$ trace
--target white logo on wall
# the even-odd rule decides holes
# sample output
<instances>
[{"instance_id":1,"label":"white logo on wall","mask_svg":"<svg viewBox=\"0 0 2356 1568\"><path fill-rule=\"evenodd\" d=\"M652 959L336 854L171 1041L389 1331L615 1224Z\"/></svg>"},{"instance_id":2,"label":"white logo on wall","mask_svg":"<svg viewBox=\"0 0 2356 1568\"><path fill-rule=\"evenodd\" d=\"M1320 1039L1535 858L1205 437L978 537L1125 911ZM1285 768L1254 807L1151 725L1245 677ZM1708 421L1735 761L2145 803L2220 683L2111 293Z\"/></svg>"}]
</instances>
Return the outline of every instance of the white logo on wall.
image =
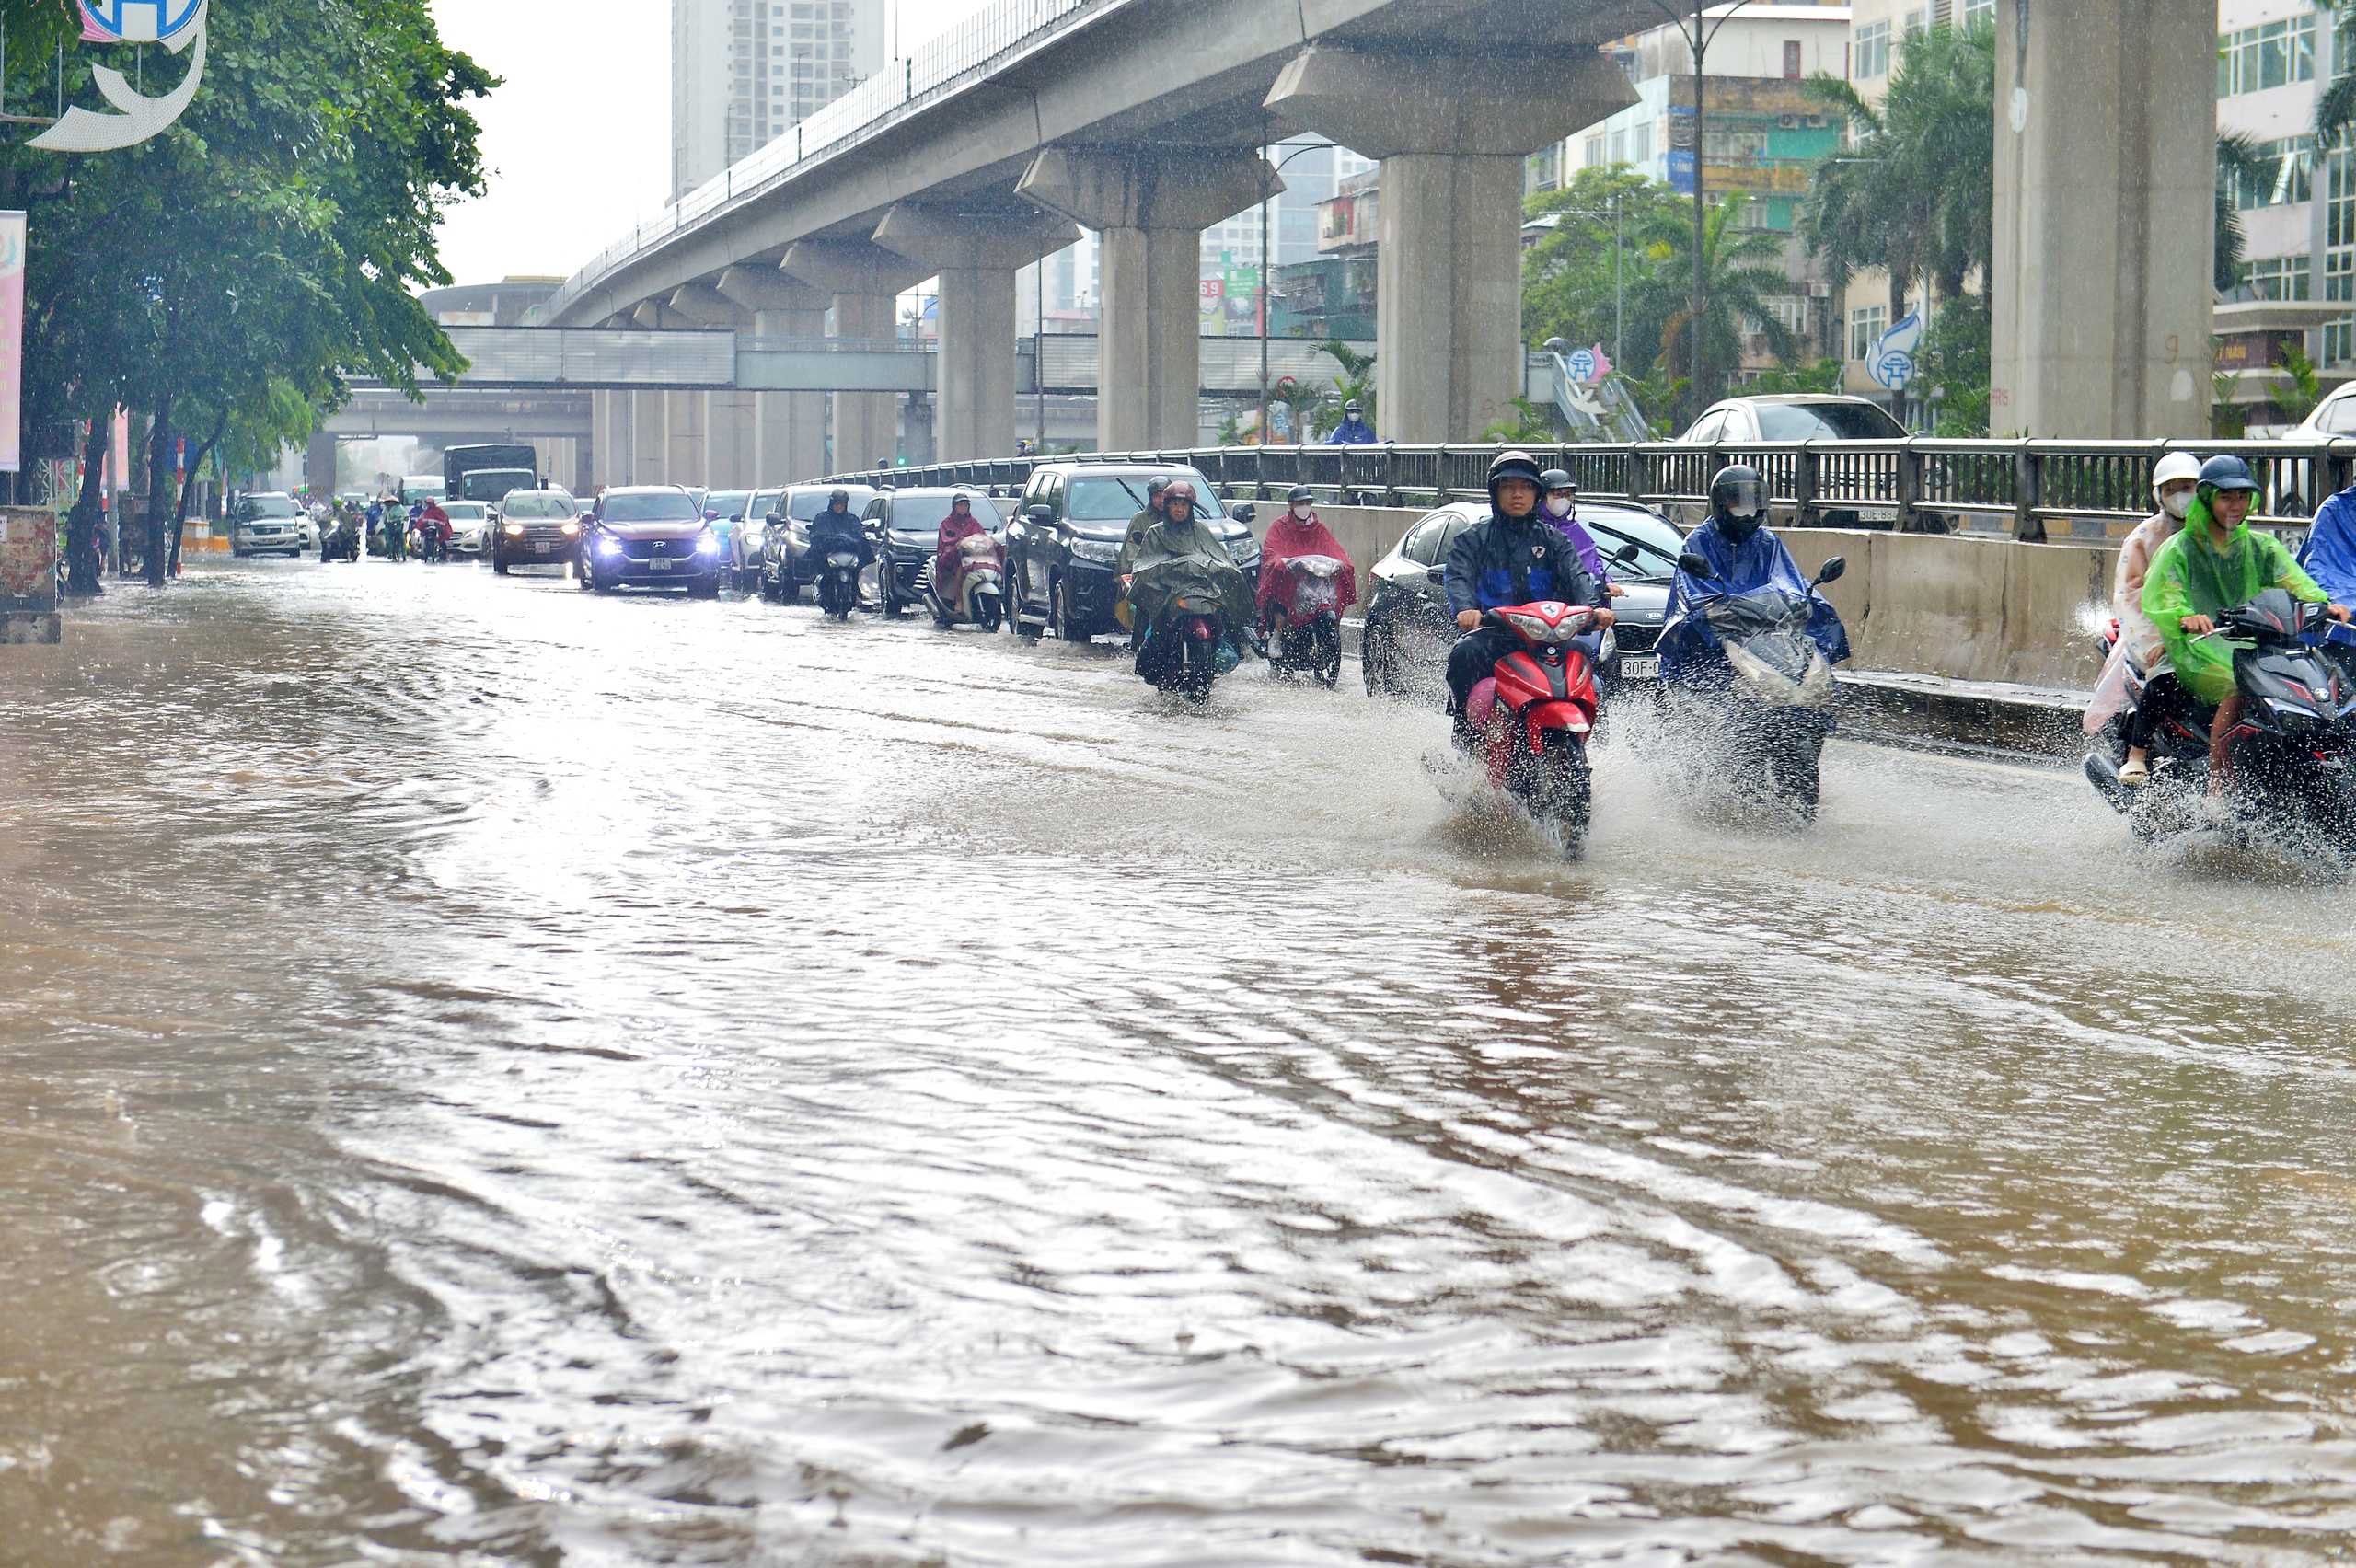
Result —
<instances>
[{"instance_id":1,"label":"white logo on wall","mask_svg":"<svg viewBox=\"0 0 2356 1568\"><path fill-rule=\"evenodd\" d=\"M1894 391L1903 390L1916 376L1914 353L1923 331L1919 313L1911 313L1890 327L1874 345L1868 370L1875 383Z\"/></svg>"},{"instance_id":2,"label":"white logo on wall","mask_svg":"<svg viewBox=\"0 0 2356 1568\"><path fill-rule=\"evenodd\" d=\"M26 144L47 151L94 153L123 149L153 137L177 121L192 99L201 82L206 57L206 20L210 0L81 0L79 9L86 22L86 37L118 42L159 41L169 52L179 53L194 43L195 53L180 86L160 98L145 98L119 72L104 65L92 68L100 94L121 113L108 114L70 107L58 123Z\"/></svg>"}]
</instances>

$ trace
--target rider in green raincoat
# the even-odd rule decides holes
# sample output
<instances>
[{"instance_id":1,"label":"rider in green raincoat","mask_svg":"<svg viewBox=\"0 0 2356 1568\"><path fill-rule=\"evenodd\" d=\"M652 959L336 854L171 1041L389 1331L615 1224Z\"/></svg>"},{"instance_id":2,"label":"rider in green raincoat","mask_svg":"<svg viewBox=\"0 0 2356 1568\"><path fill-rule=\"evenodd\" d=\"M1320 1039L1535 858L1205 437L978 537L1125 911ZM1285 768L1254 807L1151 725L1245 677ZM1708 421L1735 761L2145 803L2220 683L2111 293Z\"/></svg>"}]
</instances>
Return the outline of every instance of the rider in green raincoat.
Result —
<instances>
[{"instance_id":1,"label":"rider in green raincoat","mask_svg":"<svg viewBox=\"0 0 2356 1568\"><path fill-rule=\"evenodd\" d=\"M2227 771L2223 737L2240 719L2241 702L2234 673L2234 648L2223 638L2212 636L2217 618L2267 589L2281 587L2304 602L2327 603L2328 595L2294 561L2289 550L2270 534L2254 533L2245 522L2258 490L2244 460L2222 455L2205 463L2182 529L2165 542L2154 558L2142 590L2142 607L2157 629L2178 680L2199 703L2218 709L2212 732L2212 790L2223 781ZM2348 609L2333 604L2334 617L2348 620Z\"/></svg>"}]
</instances>

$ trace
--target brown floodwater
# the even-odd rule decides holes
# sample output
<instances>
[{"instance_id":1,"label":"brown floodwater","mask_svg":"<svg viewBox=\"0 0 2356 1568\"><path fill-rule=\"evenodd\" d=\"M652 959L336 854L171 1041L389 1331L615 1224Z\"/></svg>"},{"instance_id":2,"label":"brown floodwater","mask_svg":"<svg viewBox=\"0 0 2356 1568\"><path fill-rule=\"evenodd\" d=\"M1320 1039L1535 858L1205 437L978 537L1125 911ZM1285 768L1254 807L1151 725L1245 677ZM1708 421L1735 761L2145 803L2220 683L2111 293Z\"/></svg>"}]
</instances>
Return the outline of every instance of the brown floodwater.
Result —
<instances>
[{"instance_id":1,"label":"brown floodwater","mask_svg":"<svg viewBox=\"0 0 2356 1568\"><path fill-rule=\"evenodd\" d=\"M1591 856L1566 867L1531 835L1473 831L1424 774L1438 715L1236 675L1199 714L1148 693L1115 654L760 605L606 599L469 567L206 563L167 594L126 588L73 617L64 647L0 652L0 1559L11 1564L1153 1565L2320 1562L2342 1556L2356 1516L2356 1078L2348 1041L2354 894L2257 855L2130 851L2124 826L2070 776L1837 744L1819 826L1796 836L1664 793L1629 729L1600 758Z\"/></svg>"}]
</instances>

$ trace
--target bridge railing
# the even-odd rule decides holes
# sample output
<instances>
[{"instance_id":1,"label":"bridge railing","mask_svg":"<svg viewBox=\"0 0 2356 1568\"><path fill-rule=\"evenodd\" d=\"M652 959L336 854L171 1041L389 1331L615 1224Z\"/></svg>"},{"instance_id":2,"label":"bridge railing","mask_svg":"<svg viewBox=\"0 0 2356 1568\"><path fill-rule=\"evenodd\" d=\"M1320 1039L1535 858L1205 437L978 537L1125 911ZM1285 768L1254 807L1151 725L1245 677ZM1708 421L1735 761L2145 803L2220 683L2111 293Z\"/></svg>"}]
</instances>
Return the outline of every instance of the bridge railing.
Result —
<instances>
[{"instance_id":1,"label":"bridge railing","mask_svg":"<svg viewBox=\"0 0 2356 1568\"><path fill-rule=\"evenodd\" d=\"M2282 534L2300 535L2319 501L2356 482L2356 439L2176 442L1961 441L1920 437L1900 441L1827 441L1769 444L1594 444L1522 445L1542 466L1569 471L1583 495L1623 499L1690 522L1706 511L1709 478L1728 463L1746 462L1761 470L1779 522L1919 532L1992 531L2026 540L2111 538L2151 513L2152 467L2169 451L2238 455L2248 460L2263 491L2253 524ZM1380 444L1370 446L1246 446L987 459L839 474L835 481L884 487L972 485L1019 493L1039 462L1192 465L1228 499L1275 500L1299 484L1339 504L1418 506L1486 496L1486 470L1502 446Z\"/></svg>"}]
</instances>

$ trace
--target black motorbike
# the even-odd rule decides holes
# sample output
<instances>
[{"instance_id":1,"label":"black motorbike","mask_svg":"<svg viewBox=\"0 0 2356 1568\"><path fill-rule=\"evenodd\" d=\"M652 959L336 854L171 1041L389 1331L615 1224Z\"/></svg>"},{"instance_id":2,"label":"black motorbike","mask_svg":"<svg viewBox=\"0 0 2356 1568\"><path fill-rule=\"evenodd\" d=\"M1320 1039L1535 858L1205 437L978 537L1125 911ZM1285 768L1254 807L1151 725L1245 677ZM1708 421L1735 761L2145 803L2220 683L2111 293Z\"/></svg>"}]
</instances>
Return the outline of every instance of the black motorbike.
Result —
<instances>
[{"instance_id":1,"label":"black motorbike","mask_svg":"<svg viewBox=\"0 0 2356 1568\"><path fill-rule=\"evenodd\" d=\"M358 526L347 521L331 529L321 538L320 559L322 564L338 560L356 563L361 558L361 535Z\"/></svg>"},{"instance_id":2,"label":"black motorbike","mask_svg":"<svg viewBox=\"0 0 2356 1568\"><path fill-rule=\"evenodd\" d=\"M2356 855L2356 691L2342 663L2320 645L2328 610L2273 588L2216 618L2215 633L2234 648L2234 674L2243 703L2242 717L2226 740L2236 788L2228 824L2289 844L2319 840L2344 858ZM2147 842L2218 823L2205 805L2210 776L2210 736L2215 710L2195 703L2172 682L2175 700L2163 703L2131 661L2127 669L2127 707L2108 721L2085 759L2085 774L2100 795L2128 820L2133 836ZM2131 715L2154 703L2150 714L2149 781L2133 789L2119 783Z\"/></svg>"},{"instance_id":3,"label":"black motorbike","mask_svg":"<svg viewBox=\"0 0 2356 1568\"><path fill-rule=\"evenodd\" d=\"M837 549L826 555L816 579L817 601L823 613L839 621L848 621L852 611L859 607L860 600L860 584L861 564L859 556L851 550Z\"/></svg>"},{"instance_id":4,"label":"black motorbike","mask_svg":"<svg viewBox=\"0 0 2356 1568\"><path fill-rule=\"evenodd\" d=\"M1835 728L1838 693L1830 662L1809 629L1818 600L1816 590L1843 575L1846 560L1838 556L1826 560L1804 596L1771 589L1710 595L1695 601L1692 612L1703 616L1727 662L1728 678L1711 686L1664 682L1660 696L1672 728L1701 739L1700 753L1721 759L1738 796L1750 802L1778 804L1806 824L1815 821L1820 797L1820 758L1826 736ZM1690 551L1680 559L1680 569L1701 581L1715 581L1706 559Z\"/></svg>"}]
</instances>

